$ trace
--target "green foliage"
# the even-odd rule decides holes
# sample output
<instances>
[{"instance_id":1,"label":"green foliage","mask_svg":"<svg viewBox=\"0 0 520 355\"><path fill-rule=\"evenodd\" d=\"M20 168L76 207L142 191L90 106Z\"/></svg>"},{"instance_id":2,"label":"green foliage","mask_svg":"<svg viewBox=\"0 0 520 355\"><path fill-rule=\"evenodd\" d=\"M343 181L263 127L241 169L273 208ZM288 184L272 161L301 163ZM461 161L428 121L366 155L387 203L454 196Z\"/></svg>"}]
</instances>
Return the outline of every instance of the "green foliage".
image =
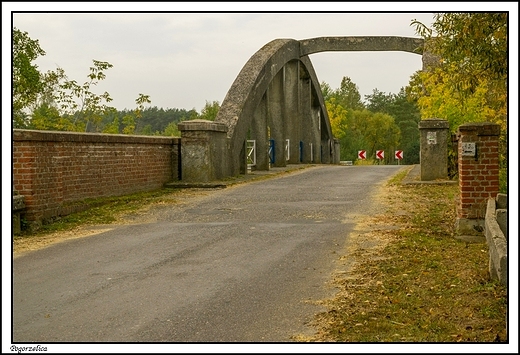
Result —
<instances>
[{"instance_id":1,"label":"green foliage","mask_svg":"<svg viewBox=\"0 0 520 355\"><path fill-rule=\"evenodd\" d=\"M71 121L62 116L59 111L54 107L45 102L40 105L34 109L32 113L30 123L27 127L31 129L44 130L70 131L74 131L74 127Z\"/></svg>"},{"instance_id":2,"label":"green foliage","mask_svg":"<svg viewBox=\"0 0 520 355\"><path fill-rule=\"evenodd\" d=\"M501 168L499 171L499 192L502 193L507 194L508 192L508 172L507 168Z\"/></svg>"},{"instance_id":3,"label":"green foliage","mask_svg":"<svg viewBox=\"0 0 520 355\"><path fill-rule=\"evenodd\" d=\"M27 33L14 28L13 35L13 127L18 128L26 128L48 130L117 133L134 134L145 104L151 103L149 95L140 94L136 100L137 109L121 116L116 114L116 109L107 104L113 100L108 92L98 94L93 92L92 88L106 78L106 71L114 66L106 61L94 60L86 79L82 84L73 79L69 79L62 68L42 74L32 62L39 56L46 54L40 47L38 41L31 39Z\"/></svg>"},{"instance_id":4,"label":"green foliage","mask_svg":"<svg viewBox=\"0 0 520 355\"><path fill-rule=\"evenodd\" d=\"M501 81L504 86L507 75L508 67L507 47L508 33L507 23L508 13L475 13L434 13L434 21L431 29L416 20L412 21L417 33L430 42L431 51L440 56L443 63L448 64L456 64L458 68L457 80L461 79L457 84L459 89L465 86L468 90L477 85L481 77Z\"/></svg>"},{"instance_id":5,"label":"green foliage","mask_svg":"<svg viewBox=\"0 0 520 355\"><path fill-rule=\"evenodd\" d=\"M201 112L200 116L198 118L206 120L214 121L217 115L220 108L220 103L217 101L210 102L206 101L205 105Z\"/></svg>"},{"instance_id":6,"label":"green foliage","mask_svg":"<svg viewBox=\"0 0 520 355\"><path fill-rule=\"evenodd\" d=\"M336 97L330 97L325 103L326 105L333 136L341 140L346 137L348 128L347 119L347 111L342 105L338 103Z\"/></svg>"},{"instance_id":7,"label":"green foliage","mask_svg":"<svg viewBox=\"0 0 520 355\"><path fill-rule=\"evenodd\" d=\"M419 162L419 133L418 128L419 114L416 104L408 100L404 88L397 94L386 94L375 89L372 95L366 95L367 101L366 106L360 102L357 87L348 77L344 77L341 88L333 91L325 81L320 84L331 125L332 133L340 142L340 160L358 161L358 150L366 150L368 159L364 162L379 163L375 156L376 150L385 150L384 164L396 164L394 157L394 150L404 150L404 164L415 164Z\"/></svg>"},{"instance_id":8,"label":"green foliage","mask_svg":"<svg viewBox=\"0 0 520 355\"><path fill-rule=\"evenodd\" d=\"M459 125L470 122L491 122L501 125L500 150L500 163L502 168L507 168L507 106L508 94L507 90L508 74L508 38L508 13L436 13L431 29L416 20L411 22L416 29L416 33L424 38L427 44L427 49L439 59L438 63L424 71L414 74L407 92L416 100L423 118L440 118L448 120L452 133L456 131Z\"/></svg>"},{"instance_id":9,"label":"green foliage","mask_svg":"<svg viewBox=\"0 0 520 355\"><path fill-rule=\"evenodd\" d=\"M337 105L339 105L345 109L350 109L357 110L365 108L361 100L361 96L358 88L356 84L348 77L343 77L339 88L335 90L331 89L330 85L324 82L321 83L320 86L324 100L330 102L331 99L334 99Z\"/></svg>"},{"instance_id":10,"label":"green foliage","mask_svg":"<svg viewBox=\"0 0 520 355\"><path fill-rule=\"evenodd\" d=\"M13 121L14 127L22 127L26 124L27 116L23 111L36 101L43 89L43 85L41 75L36 64L31 63L38 58L46 54L44 50L40 47L38 40L34 40L30 38L27 32L23 32L16 28L13 29L12 66L12 87Z\"/></svg>"},{"instance_id":11,"label":"green foliage","mask_svg":"<svg viewBox=\"0 0 520 355\"><path fill-rule=\"evenodd\" d=\"M108 92L99 95L92 92L91 87L96 85L102 80L106 78L105 71L113 67L111 63L95 60L93 60L93 65L90 69L90 73L87 75L88 80L81 84L74 80L69 80L66 76L62 76L56 98L55 99L62 114L71 119L76 131L94 131L94 127L100 122L104 113L111 108L106 104L113 100Z\"/></svg>"},{"instance_id":12,"label":"green foliage","mask_svg":"<svg viewBox=\"0 0 520 355\"><path fill-rule=\"evenodd\" d=\"M323 81L322 81L320 85L320 90L321 90L324 101L328 101L333 97L334 93L334 91L329 84Z\"/></svg>"},{"instance_id":13,"label":"green foliage","mask_svg":"<svg viewBox=\"0 0 520 355\"><path fill-rule=\"evenodd\" d=\"M180 137L181 135L179 130L178 129L177 123L173 122L171 122L166 127L163 132L162 135L167 136Z\"/></svg>"},{"instance_id":14,"label":"green foliage","mask_svg":"<svg viewBox=\"0 0 520 355\"><path fill-rule=\"evenodd\" d=\"M364 109L364 106L361 100L361 96L359 92L358 87L349 77L343 77L341 82L340 87L336 92L338 99L339 104L348 109L348 108L356 110Z\"/></svg>"},{"instance_id":15,"label":"green foliage","mask_svg":"<svg viewBox=\"0 0 520 355\"><path fill-rule=\"evenodd\" d=\"M385 113L393 117L400 131L399 144L396 149L403 150L404 154L402 164L419 164L420 160L419 154L420 150L420 135L418 125L420 118L420 113L416 103L409 99L404 88L401 88L400 92L396 94L391 93L387 94L376 89L373 90L373 95L365 95L367 109L373 112L378 112Z\"/></svg>"}]
</instances>

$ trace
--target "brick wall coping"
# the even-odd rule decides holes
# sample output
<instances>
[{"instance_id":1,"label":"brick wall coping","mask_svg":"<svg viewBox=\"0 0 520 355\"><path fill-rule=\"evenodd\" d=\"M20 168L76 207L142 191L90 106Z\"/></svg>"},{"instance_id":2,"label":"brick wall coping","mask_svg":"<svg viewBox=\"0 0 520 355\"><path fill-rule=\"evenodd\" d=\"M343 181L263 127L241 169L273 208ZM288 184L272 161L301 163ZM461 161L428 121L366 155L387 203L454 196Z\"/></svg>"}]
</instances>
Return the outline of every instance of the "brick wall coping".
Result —
<instances>
[{"instance_id":1,"label":"brick wall coping","mask_svg":"<svg viewBox=\"0 0 520 355\"><path fill-rule=\"evenodd\" d=\"M458 128L459 136L461 132L471 133L481 136L485 136L489 135L494 136L498 136L500 133L500 125L488 122L480 122L476 123L466 123L459 126Z\"/></svg>"},{"instance_id":2,"label":"brick wall coping","mask_svg":"<svg viewBox=\"0 0 520 355\"><path fill-rule=\"evenodd\" d=\"M62 132L62 131L25 130L19 129L13 129L13 141L44 141L67 142L101 143L125 143L148 144L178 144L181 139L178 137L167 137L153 136L131 135L96 133Z\"/></svg>"},{"instance_id":3,"label":"brick wall coping","mask_svg":"<svg viewBox=\"0 0 520 355\"><path fill-rule=\"evenodd\" d=\"M179 130L184 131L206 131L227 132L228 130L227 124L212 121L199 119L191 120L181 122L178 126Z\"/></svg>"},{"instance_id":4,"label":"brick wall coping","mask_svg":"<svg viewBox=\"0 0 520 355\"><path fill-rule=\"evenodd\" d=\"M429 129L448 129L449 125L448 121L440 119L424 119L420 121L419 122L419 128L422 129L424 128Z\"/></svg>"}]
</instances>

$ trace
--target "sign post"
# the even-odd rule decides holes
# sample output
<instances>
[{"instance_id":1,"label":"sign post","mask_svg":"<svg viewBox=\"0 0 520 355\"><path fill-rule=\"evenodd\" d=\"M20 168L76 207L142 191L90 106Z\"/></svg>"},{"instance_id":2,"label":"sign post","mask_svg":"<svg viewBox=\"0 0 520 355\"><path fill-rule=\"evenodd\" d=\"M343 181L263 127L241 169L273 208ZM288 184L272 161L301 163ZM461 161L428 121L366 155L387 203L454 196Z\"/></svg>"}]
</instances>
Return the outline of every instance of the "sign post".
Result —
<instances>
[{"instance_id":1,"label":"sign post","mask_svg":"<svg viewBox=\"0 0 520 355\"><path fill-rule=\"evenodd\" d=\"M380 163L384 158L384 150L376 150L376 158L379 159Z\"/></svg>"},{"instance_id":2,"label":"sign post","mask_svg":"<svg viewBox=\"0 0 520 355\"><path fill-rule=\"evenodd\" d=\"M401 150L396 150L395 153L395 157L398 161L398 165L400 165L400 160L404 159L403 158L403 151Z\"/></svg>"}]
</instances>

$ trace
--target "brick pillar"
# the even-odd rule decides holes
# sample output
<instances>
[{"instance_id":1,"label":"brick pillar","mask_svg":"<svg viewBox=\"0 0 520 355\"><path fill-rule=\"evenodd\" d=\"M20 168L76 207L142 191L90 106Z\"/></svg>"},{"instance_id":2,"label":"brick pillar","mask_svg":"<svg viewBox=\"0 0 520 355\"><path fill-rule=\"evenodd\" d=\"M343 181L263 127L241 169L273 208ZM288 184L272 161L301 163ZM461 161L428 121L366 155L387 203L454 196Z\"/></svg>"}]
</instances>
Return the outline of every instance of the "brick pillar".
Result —
<instances>
[{"instance_id":1,"label":"brick pillar","mask_svg":"<svg viewBox=\"0 0 520 355\"><path fill-rule=\"evenodd\" d=\"M459 198L457 208L456 230L461 234L481 235L483 230L487 203L488 198L495 198L499 191L499 142L500 126L497 124L487 123L470 123L461 125L458 129L458 162L459 184Z\"/></svg>"}]
</instances>

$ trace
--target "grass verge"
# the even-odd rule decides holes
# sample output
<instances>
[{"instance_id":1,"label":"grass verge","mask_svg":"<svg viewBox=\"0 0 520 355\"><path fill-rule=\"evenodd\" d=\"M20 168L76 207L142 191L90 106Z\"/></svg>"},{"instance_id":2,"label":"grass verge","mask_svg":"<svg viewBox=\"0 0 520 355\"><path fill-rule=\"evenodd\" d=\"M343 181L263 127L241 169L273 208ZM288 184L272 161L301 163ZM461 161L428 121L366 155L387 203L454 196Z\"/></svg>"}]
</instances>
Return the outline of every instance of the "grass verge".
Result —
<instances>
[{"instance_id":1,"label":"grass verge","mask_svg":"<svg viewBox=\"0 0 520 355\"><path fill-rule=\"evenodd\" d=\"M454 238L455 207L456 185L400 185L403 175L392 178L384 188L379 197L384 207L384 213L365 219L349 239L349 253L343 257L343 269L335 274L332 282L339 291L334 298L319 302L328 310L317 315L313 325L317 330L316 335L296 337L298 341L313 342L352 342L361 343L396 342L507 342L507 293L505 287L489 279L488 268L488 252L486 243L470 243Z\"/></svg>"}]
</instances>

